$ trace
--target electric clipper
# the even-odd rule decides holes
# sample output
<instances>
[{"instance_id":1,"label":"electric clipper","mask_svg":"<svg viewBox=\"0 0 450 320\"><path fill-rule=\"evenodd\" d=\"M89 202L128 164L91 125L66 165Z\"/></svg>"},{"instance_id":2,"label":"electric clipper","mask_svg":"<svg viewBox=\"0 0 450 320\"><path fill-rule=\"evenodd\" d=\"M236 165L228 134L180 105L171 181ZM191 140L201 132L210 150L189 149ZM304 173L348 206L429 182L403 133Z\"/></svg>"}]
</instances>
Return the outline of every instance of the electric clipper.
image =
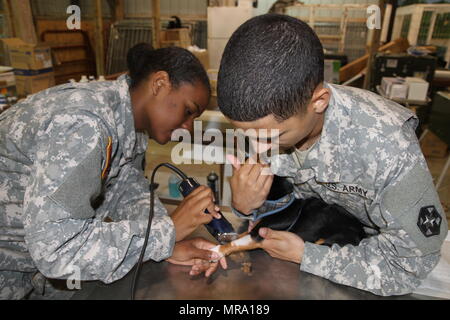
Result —
<instances>
[{"instance_id":1,"label":"electric clipper","mask_svg":"<svg viewBox=\"0 0 450 320\"><path fill-rule=\"evenodd\" d=\"M221 212L221 219L214 219L209 223L205 225L205 226L208 231L219 243L223 244L231 241L237 239L238 235L235 231L230 222L226 219ZM200 185L194 178L190 177L182 180L179 185L179 189L184 198L185 197L188 196L191 192L200 186ZM205 210L205 213L209 214L208 210Z\"/></svg>"}]
</instances>

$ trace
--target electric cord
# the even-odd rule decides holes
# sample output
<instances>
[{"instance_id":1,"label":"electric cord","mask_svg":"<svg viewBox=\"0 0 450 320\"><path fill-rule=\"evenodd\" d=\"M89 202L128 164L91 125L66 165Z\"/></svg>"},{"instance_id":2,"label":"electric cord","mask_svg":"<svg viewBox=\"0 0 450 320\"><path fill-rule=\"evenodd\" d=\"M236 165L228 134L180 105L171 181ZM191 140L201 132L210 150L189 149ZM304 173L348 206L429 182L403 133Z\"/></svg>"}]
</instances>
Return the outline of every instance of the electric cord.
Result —
<instances>
[{"instance_id":1,"label":"electric cord","mask_svg":"<svg viewBox=\"0 0 450 320\"><path fill-rule=\"evenodd\" d=\"M131 291L131 300L135 300L135 292L137 280L138 280L143 262L143 260L147 246L150 232L151 230L151 224L153 219L154 211L154 181L155 175L158 169L163 166L168 168L172 170L179 175L182 180L188 179L188 177L180 170L174 166L168 163L162 163L155 167L152 173L150 181L150 207L147 227L146 230L144 242L136 267L132 282Z\"/></svg>"}]
</instances>

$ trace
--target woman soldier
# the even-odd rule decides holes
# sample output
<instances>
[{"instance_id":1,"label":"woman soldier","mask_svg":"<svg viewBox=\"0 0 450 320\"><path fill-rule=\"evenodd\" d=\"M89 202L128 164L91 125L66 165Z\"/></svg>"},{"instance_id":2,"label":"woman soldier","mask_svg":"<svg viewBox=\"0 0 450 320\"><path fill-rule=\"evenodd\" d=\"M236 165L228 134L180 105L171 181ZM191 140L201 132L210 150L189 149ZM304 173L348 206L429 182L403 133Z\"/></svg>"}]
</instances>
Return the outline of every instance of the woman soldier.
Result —
<instances>
[{"instance_id":1,"label":"woman soldier","mask_svg":"<svg viewBox=\"0 0 450 320\"><path fill-rule=\"evenodd\" d=\"M51 88L31 96L0 115L0 299L20 299L26 297L43 297L60 298L64 296L46 279L65 279L79 276L80 280L100 280L106 284L124 277L136 264L143 244L149 211L149 183L144 176L142 165L149 137L161 145L170 141L172 132L180 127L191 131L194 119L202 114L209 102L210 90L208 77L200 62L187 50L175 47L152 50L149 44L138 44L130 50L127 57L129 72L114 81L67 84ZM214 245L202 239L182 240L196 228L219 216L210 188L200 187L185 199L170 217L160 201L156 199L154 216L144 261L151 259L157 261L168 259L171 263L192 265L191 276L205 272L207 277L217 269L217 263L207 262L217 258L208 249ZM212 215L204 214L206 208ZM226 269L226 261L220 263Z\"/></svg>"}]
</instances>

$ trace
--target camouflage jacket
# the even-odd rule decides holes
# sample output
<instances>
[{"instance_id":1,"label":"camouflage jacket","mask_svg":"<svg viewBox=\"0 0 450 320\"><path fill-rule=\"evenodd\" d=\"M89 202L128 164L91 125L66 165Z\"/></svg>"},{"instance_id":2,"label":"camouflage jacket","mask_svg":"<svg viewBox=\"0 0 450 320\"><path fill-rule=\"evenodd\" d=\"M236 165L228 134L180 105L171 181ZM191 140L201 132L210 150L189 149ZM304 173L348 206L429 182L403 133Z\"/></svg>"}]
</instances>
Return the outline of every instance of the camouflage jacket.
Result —
<instances>
[{"instance_id":1,"label":"camouflage jacket","mask_svg":"<svg viewBox=\"0 0 450 320\"><path fill-rule=\"evenodd\" d=\"M318 197L330 204L338 204L354 215L366 226L366 231L371 235L357 246L329 247L306 242L300 270L326 278L337 283L354 287L380 295L397 295L411 293L429 273L439 261L441 246L448 232L447 221L415 133L418 121L415 115L407 109L378 95L365 90L337 85L325 84L331 91L331 99L325 114L324 126L319 141L310 149L302 168L298 167L291 153L274 156L271 160L271 169L274 174L287 177L295 184L295 196L299 198Z\"/></svg>"},{"instance_id":2,"label":"camouflage jacket","mask_svg":"<svg viewBox=\"0 0 450 320\"><path fill-rule=\"evenodd\" d=\"M137 261L143 243L149 210L149 184L144 175L142 165L148 141L147 135L135 132L133 115L129 91L129 77L123 76L116 81L70 84L54 87L31 96L0 115L0 298L21 298L32 289L31 279L37 270L47 278L62 279L75 276L78 271L81 280L99 280L109 283L121 278L130 271ZM174 224L158 199L145 258L159 261L171 255L175 240Z\"/></svg>"}]
</instances>

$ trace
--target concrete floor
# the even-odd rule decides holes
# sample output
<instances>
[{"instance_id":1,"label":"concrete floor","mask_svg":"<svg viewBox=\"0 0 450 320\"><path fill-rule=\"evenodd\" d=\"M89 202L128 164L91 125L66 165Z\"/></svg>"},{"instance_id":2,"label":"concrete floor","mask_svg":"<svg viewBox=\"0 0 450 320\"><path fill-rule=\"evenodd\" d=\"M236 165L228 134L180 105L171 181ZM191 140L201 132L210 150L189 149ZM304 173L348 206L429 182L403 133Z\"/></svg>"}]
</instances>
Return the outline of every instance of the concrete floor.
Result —
<instances>
[{"instance_id":1,"label":"concrete floor","mask_svg":"<svg viewBox=\"0 0 450 320\"><path fill-rule=\"evenodd\" d=\"M450 226L450 172L447 173L438 191L439 196L442 204L446 213L447 218ZM433 158L429 157L426 158L428 165L430 171L432 175L435 182L436 183L439 176L447 160L447 157L443 158Z\"/></svg>"}]
</instances>

